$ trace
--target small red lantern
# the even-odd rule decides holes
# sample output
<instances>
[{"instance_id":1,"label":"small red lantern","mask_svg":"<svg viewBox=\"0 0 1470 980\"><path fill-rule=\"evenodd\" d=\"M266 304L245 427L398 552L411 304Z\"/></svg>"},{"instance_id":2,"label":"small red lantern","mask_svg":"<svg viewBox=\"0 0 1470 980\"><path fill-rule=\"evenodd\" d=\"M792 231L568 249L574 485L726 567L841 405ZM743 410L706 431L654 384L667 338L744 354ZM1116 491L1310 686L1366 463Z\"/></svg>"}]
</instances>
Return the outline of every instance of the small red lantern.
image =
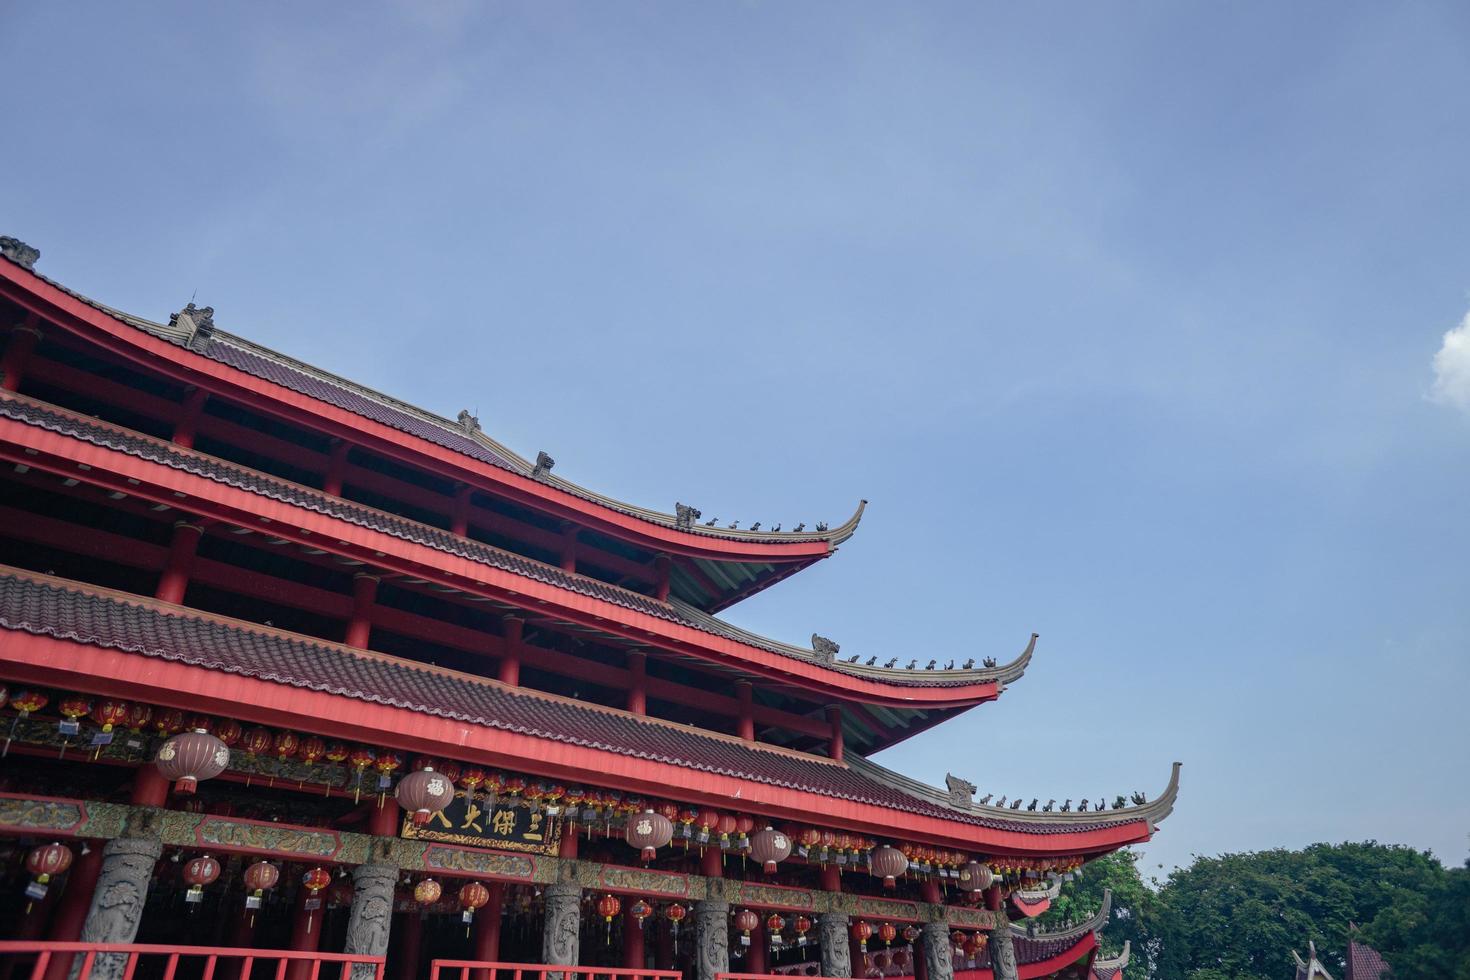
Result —
<instances>
[{"instance_id":1,"label":"small red lantern","mask_svg":"<svg viewBox=\"0 0 1470 980\"><path fill-rule=\"evenodd\" d=\"M129 702L116 699L104 699L96 703L91 713L93 720L101 726L102 732L111 733L115 725L126 723L131 707Z\"/></svg>"},{"instance_id":2,"label":"small red lantern","mask_svg":"<svg viewBox=\"0 0 1470 980\"><path fill-rule=\"evenodd\" d=\"M378 773L379 807L383 806L386 799L386 791L392 784L392 774L403 766L403 758L400 754L390 751L379 752L373 764Z\"/></svg>"},{"instance_id":3,"label":"small red lantern","mask_svg":"<svg viewBox=\"0 0 1470 980\"><path fill-rule=\"evenodd\" d=\"M183 794L194 794L199 780L213 778L226 769L230 759L230 750L218 738L203 731L192 731L173 736L160 748L154 764L165 778L175 781L174 791Z\"/></svg>"},{"instance_id":4,"label":"small red lantern","mask_svg":"<svg viewBox=\"0 0 1470 980\"><path fill-rule=\"evenodd\" d=\"M221 870L219 862L207 854L193 859L185 864L182 873L183 880L190 886L185 895L185 902L190 903L202 902L204 886L211 884L219 878Z\"/></svg>"},{"instance_id":5,"label":"small red lantern","mask_svg":"<svg viewBox=\"0 0 1470 980\"><path fill-rule=\"evenodd\" d=\"M864 920L858 920L851 925L850 933L853 939L856 939L859 943L860 950L865 953L867 952L867 941L872 936L873 932L872 926Z\"/></svg>"},{"instance_id":6,"label":"small red lantern","mask_svg":"<svg viewBox=\"0 0 1470 980\"><path fill-rule=\"evenodd\" d=\"M907 871L909 864L908 858L897 848L885 845L873 849L869 856L869 869L872 876L882 878L884 889L892 889L896 887L896 878L901 876Z\"/></svg>"},{"instance_id":7,"label":"small red lantern","mask_svg":"<svg viewBox=\"0 0 1470 980\"><path fill-rule=\"evenodd\" d=\"M628 907L628 913L636 922L640 931L643 927L644 920L652 914L653 908L649 903L642 899L637 899Z\"/></svg>"},{"instance_id":8,"label":"small red lantern","mask_svg":"<svg viewBox=\"0 0 1470 980\"><path fill-rule=\"evenodd\" d=\"M670 929L673 942L673 950L676 956L678 951L678 937L680 924L685 918L687 914L687 908L680 903L676 902L671 904L664 909L664 915L670 923Z\"/></svg>"},{"instance_id":9,"label":"small red lantern","mask_svg":"<svg viewBox=\"0 0 1470 980\"><path fill-rule=\"evenodd\" d=\"M988 865L973 861L964 865L958 872L960 885L963 890L974 893L979 892L990 886L994 880L993 873Z\"/></svg>"},{"instance_id":10,"label":"small red lantern","mask_svg":"<svg viewBox=\"0 0 1470 980\"><path fill-rule=\"evenodd\" d=\"M416 826L424 826L437 813L453 802L454 796L453 784L448 778L429 767L408 774L399 782L395 792L395 797L400 807L410 814L412 823Z\"/></svg>"},{"instance_id":11,"label":"small red lantern","mask_svg":"<svg viewBox=\"0 0 1470 980\"><path fill-rule=\"evenodd\" d=\"M746 946L750 945L750 933L759 926L760 922L759 916L753 911L749 909L742 909L735 917L735 927L741 931L740 944Z\"/></svg>"},{"instance_id":12,"label":"small red lantern","mask_svg":"<svg viewBox=\"0 0 1470 980\"><path fill-rule=\"evenodd\" d=\"M462 767L458 762L451 760L441 760L440 764L434 768L449 780L452 785L458 782L461 776L462 771Z\"/></svg>"},{"instance_id":13,"label":"small red lantern","mask_svg":"<svg viewBox=\"0 0 1470 980\"><path fill-rule=\"evenodd\" d=\"M878 935L883 941L886 946L891 946L893 940L897 935L896 927L891 922L885 922L878 928Z\"/></svg>"},{"instance_id":14,"label":"small red lantern","mask_svg":"<svg viewBox=\"0 0 1470 980\"><path fill-rule=\"evenodd\" d=\"M19 721L28 718L31 713L41 710L48 702L47 696L40 692L32 690L21 690L8 697L9 706L17 710L17 717L13 720L6 737L3 750L0 750L0 757L6 756Z\"/></svg>"},{"instance_id":15,"label":"small red lantern","mask_svg":"<svg viewBox=\"0 0 1470 980\"><path fill-rule=\"evenodd\" d=\"M228 747L232 748L241 741L243 733L243 726L237 721L233 719L221 719L214 727L213 734Z\"/></svg>"},{"instance_id":16,"label":"small red lantern","mask_svg":"<svg viewBox=\"0 0 1470 980\"><path fill-rule=\"evenodd\" d=\"M317 866L303 874L302 883L308 890L309 896L305 904L308 916L306 933L310 934L313 922L314 911L321 906L321 901L316 897L318 892L327 887L331 882L331 876L325 868Z\"/></svg>"},{"instance_id":17,"label":"small red lantern","mask_svg":"<svg viewBox=\"0 0 1470 980\"><path fill-rule=\"evenodd\" d=\"M475 912L489 903L490 895L486 886L476 880L462 886L458 894L459 903L462 911L462 920L466 925L466 937L470 931L469 927L473 920Z\"/></svg>"},{"instance_id":18,"label":"small red lantern","mask_svg":"<svg viewBox=\"0 0 1470 980\"><path fill-rule=\"evenodd\" d=\"M732 842L731 838L737 831L737 818L731 814L721 814L716 823L715 828L719 835L719 844L722 849L730 849Z\"/></svg>"},{"instance_id":19,"label":"small red lantern","mask_svg":"<svg viewBox=\"0 0 1470 980\"><path fill-rule=\"evenodd\" d=\"M24 889L28 900L26 914L30 913L33 903L45 898L52 877L63 873L71 866L73 859L72 850L56 841L50 844L37 846L28 853L26 860L27 870L36 878Z\"/></svg>"},{"instance_id":20,"label":"small red lantern","mask_svg":"<svg viewBox=\"0 0 1470 980\"><path fill-rule=\"evenodd\" d=\"M762 863L764 872L769 875L776 871L778 863L790 855L792 847L790 836L768 826L751 836L751 858Z\"/></svg>"},{"instance_id":21,"label":"small red lantern","mask_svg":"<svg viewBox=\"0 0 1470 980\"><path fill-rule=\"evenodd\" d=\"M80 695L69 695L61 700L58 706L58 712L64 717L58 724L58 730L65 740L58 756L62 758L70 744L70 737L76 735L80 728L79 719L91 713L93 704L90 699Z\"/></svg>"},{"instance_id":22,"label":"small red lantern","mask_svg":"<svg viewBox=\"0 0 1470 980\"><path fill-rule=\"evenodd\" d=\"M755 826L755 822L754 818L747 815L740 815L736 817L736 832L739 847L743 849L749 845L749 835Z\"/></svg>"},{"instance_id":23,"label":"small red lantern","mask_svg":"<svg viewBox=\"0 0 1470 980\"><path fill-rule=\"evenodd\" d=\"M355 772L354 785L354 803L359 801L365 771L376 763L376 753L371 749L365 746L358 746L350 755L348 760Z\"/></svg>"},{"instance_id":24,"label":"small red lantern","mask_svg":"<svg viewBox=\"0 0 1470 980\"><path fill-rule=\"evenodd\" d=\"M437 881L431 878L426 878L416 884L413 891L413 900L423 906L431 905L438 901L442 894L442 887Z\"/></svg>"},{"instance_id":25,"label":"small red lantern","mask_svg":"<svg viewBox=\"0 0 1470 980\"><path fill-rule=\"evenodd\" d=\"M130 706L127 723L131 731L135 734L141 734L143 728L151 721L154 709L151 705L140 702L133 702Z\"/></svg>"},{"instance_id":26,"label":"small red lantern","mask_svg":"<svg viewBox=\"0 0 1470 980\"><path fill-rule=\"evenodd\" d=\"M245 909L251 913L251 925L254 926L254 912L262 907L265 892L275 887L280 877L280 871L277 866L265 861L259 861L249 866L244 872L243 883L246 890Z\"/></svg>"},{"instance_id":27,"label":"small red lantern","mask_svg":"<svg viewBox=\"0 0 1470 980\"><path fill-rule=\"evenodd\" d=\"M185 716L181 710L174 708L160 708L154 712L152 719L153 726L158 735L165 738L183 730L185 725Z\"/></svg>"},{"instance_id":28,"label":"small red lantern","mask_svg":"<svg viewBox=\"0 0 1470 980\"><path fill-rule=\"evenodd\" d=\"M766 919L766 925L767 933L770 938L770 943L774 946L780 946L783 942L783 937L782 933L786 924L784 918L778 913L773 913Z\"/></svg>"},{"instance_id":29,"label":"small red lantern","mask_svg":"<svg viewBox=\"0 0 1470 980\"><path fill-rule=\"evenodd\" d=\"M624 838L630 846L641 849L642 859L646 862L653 860L657 853L657 849L669 843L672 838L673 828L668 818L651 810L646 810L629 819Z\"/></svg>"}]
</instances>

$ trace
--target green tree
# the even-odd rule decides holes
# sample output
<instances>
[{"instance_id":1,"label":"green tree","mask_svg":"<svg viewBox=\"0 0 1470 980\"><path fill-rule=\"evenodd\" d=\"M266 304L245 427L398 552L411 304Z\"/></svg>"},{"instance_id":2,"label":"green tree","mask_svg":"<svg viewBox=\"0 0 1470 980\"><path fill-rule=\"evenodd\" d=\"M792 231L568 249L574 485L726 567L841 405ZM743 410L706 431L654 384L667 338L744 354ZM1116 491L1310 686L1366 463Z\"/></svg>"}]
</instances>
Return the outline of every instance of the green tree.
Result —
<instances>
[{"instance_id":1,"label":"green tree","mask_svg":"<svg viewBox=\"0 0 1470 980\"><path fill-rule=\"evenodd\" d=\"M1065 886L1051 908L1037 920L1043 928L1054 929L1087 920L1100 908L1105 890L1112 890L1112 917L1100 936L1101 955L1117 955L1126 940L1131 943L1134 963L1147 964L1156 937L1151 927L1158 897L1144 881L1138 867L1139 854L1125 849L1090 862L1079 872L1075 881Z\"/></svg>"}]
</instances>

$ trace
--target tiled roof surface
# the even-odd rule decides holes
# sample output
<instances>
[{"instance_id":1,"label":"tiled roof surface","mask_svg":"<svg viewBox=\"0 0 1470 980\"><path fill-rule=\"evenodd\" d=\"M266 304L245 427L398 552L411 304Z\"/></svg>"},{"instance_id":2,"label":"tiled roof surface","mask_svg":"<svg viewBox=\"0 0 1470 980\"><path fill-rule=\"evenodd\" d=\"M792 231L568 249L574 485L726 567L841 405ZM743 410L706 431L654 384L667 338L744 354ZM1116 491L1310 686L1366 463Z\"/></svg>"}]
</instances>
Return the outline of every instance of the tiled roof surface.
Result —
<instances>
[{"instance_id":1,"label":"tiled roof surface","mask_svg":"<svg viewBox=\"0 0 1470 980\"><path fill-rule=\"evenodd\" d=\"M1066 935L1057 937L1028 937L1016 936L1012 939L1018 964L1026 964L1039 962L1061 954L1077 947L1085 941L1085 936ZM986 949L980 952L975 961L976 967L982 969L992 969L988 944Z\"/></svg>"},{"instance_id":2,"label":"tiled roof surface","mask_svg":"<svg viewBox=\"0 0 1470 980\"><path fill-rule=\"evenodd\" d=\"M1097 829L1125 821L1058 827L960 813L908 794L855 769L811 756L765 748L668 723L507 687L498 683L390 658L360 654L345 647L158 604L150 600L87 588L13 570L0 570L0 628L60 638L388 705L483 726L882 807L1001 830L1040 834Z\"/></svg>"},{"instance_id":3,"label":"tiled roof surface","mask_svg":"<svg viewBox=\"0 0 1470 980\"><path fill-rule=\"evenodd\" d=\"M37 405L24 399L5 397L0 398L0 416L6 417L309 510L527 578L783 656L810 661L788 646L739 629L683 604L664 602L599 580L583 576L427 525L342 499L319 491L105 423ZM915 678L883 676L881 682L902 687L942 687L984 683L986 676L946 678L943 672L920 672ZM830 662L824 666L838 673L862 677L865 671Z\"/></svg>"},{"instance_id":4,"label":"tiled roof surface","mask_svg":"<svg viewBox=\"0 0 1470 980\"><path fill-rule=\"evenodd\" d=\"M1350 939L1348 950L1346 980L1379 980L1390 972L1388 965L1376 950L1355 940Z\"/></svg>"}]
</instances>

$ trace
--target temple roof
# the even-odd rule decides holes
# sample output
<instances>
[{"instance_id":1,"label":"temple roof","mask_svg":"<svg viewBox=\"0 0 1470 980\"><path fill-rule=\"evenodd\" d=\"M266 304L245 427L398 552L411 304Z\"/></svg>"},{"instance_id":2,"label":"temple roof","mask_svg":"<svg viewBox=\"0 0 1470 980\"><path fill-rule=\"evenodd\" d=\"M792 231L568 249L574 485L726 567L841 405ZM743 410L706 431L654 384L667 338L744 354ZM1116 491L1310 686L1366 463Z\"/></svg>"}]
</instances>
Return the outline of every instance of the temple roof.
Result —
<instances>
[{"instance_id":1,"label":"temple roof","mask_svg":"<svg viewBox=\"0 0 1470 980\"><path fill-rule=\"evenodd\" d=\"M1013 935L1035 938L1071 938L1099 931L1106 926L1111 917L1112 894L1111 889L1105 888L1102 902L1098 911L1090 917L1077 925L1054 931L1045 931L1037 929L1033 921L1025 927L1013 922L1010 926Z\"/></svg>"},{"instance_id":2,"label":"temple roof","mask_svg":"<svg viewBox=\"0 0 1470 980\"><path fill-rule=\"evenodd\" d=\"M17 269L114 320L168 342L182 352L199 355L249 375L386 426L404 434L534 482L549 490L690 538L747 544L760 547L823 543L829 552L853 536L861 519L867 501L861 501L850 518L832 527L824 525L810 530L750 530L701 524L690 516L637 506L581 486L518 454L480 430L478 421L465 412L454 421L214 327L211 309L207 334L200 331L192 315L193 304L165 324L110 307L12 260L1 264L18 281Z\"/></svg>"},{"instance_id":3,"label":"temple roof","mask_svg":"<svg viewBox=\"0 0 1470 980\"><path fill-rule=\"evenodd\" d=\"M1035 634L1021 654L1005 665L952 670L907 670L857 664L826 656L811 648L788 644L754 634L676 600L664 601L606 582L585 576L429 525L347 500L104 422L6 392L0 394L0 416L177 470L423 546L561 589L579 596L600 600L748 647L807 663L854 679L901 688L972 688L995 683L971 704L984 699L1023 674L1034 652Z\"/></svg>"},{"instance_id":4,"label":"temple roof","mask_svg":"<svg viewBox=\"0 0 1470 980\"><path fill-rule=\"evenodd\" d=\"M1094 961L1092 973L1098 980L1110 980L1129 965L1131 954L1131 941L1125 941L1122 950L1117 957L1099 958Z\"/></svg>"},{"instance_id":5,"label":"temple roof","mask_svg":"<svg viewBox=\"0 0 1470 980\"><path fill-rule=\"evenodd\" d=\"M83 584L0 566L0 628L301 688L542 739L737 778L989 830L1028 835L1077 834L1134 827L1126 835L1144 840L1172 802L1177 786L1177 769L1163 798L1153 804L1093 815L1017 813L952 803L938 788L926 787L854 755L845 763L504 684L482 677L441 669ZM0 645L0 665L6 660L6 648Z\"/></svg>"},{"instance_id":6,"label":"temple roof","mask_svg":"<svg viewBox=\"0 0 1470 980\"><path fill-rule=\"evenodd\" d=\"M1350 927L1350 935L1348 947L1346 971L1346 980L1380 980L1391 973L1389 966L1377 950L1358 941L1353 937L1356 933L1355 928Z\"/></svg>"},{"instance_id":7,"label":"temple roof","mask_svg":"<svg viewBox=\"0 0 1470 980\"><path fill-rule=\"evenodd\" d=\"M1292 949L1292 956L1295 966L1295 980L1333 980L1332 976L1318 958L1315 942L1309 940L1308 947L1308 958L1304 961L1296 951Z\"/></svg>"}]
</instances>

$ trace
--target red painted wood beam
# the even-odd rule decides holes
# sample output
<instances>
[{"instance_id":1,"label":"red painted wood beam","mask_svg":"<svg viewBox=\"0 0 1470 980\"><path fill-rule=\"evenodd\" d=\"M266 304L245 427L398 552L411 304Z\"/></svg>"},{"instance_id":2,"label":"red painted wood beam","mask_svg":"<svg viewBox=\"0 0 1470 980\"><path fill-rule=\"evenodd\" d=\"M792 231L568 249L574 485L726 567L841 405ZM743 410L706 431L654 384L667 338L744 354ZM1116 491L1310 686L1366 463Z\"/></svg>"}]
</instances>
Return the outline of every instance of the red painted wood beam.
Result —
<instances>
[{"instance_id":1,"label":"red painted wood beam","mask_svg":"<svg viewBox=\"0 0 1470 980\"><path fill-rule=\"evenodd\" d=\"M368 573L357 573L353 580L353 609L345 631L345 645L361 649L368 649L369 645L379 577Z\"/></svg>"},{"instance_id":2,"label":"red painted wood beam","mask_svg":"<svg viewBox=\"0 0 1470 980\"><path fill-rule=\"evenodd\" d=\"M842 762L844 757L844 740L842 722L842 707L835 705L831 705L826 708L826 713L829 729L829 757L835 761Z\"/></svg>"},{"instance_id":3,"label":"red painted wood beam","mask_svg":"<svg viewBox=\"0 0 1470 980\"><path fill-rule=\"evenodd\" d=\"M739 680L735 684L739 711L737 718L737 735L745 741L755 741L753 703L753 686L749 681Z\"/></svg>"},{"instance_id":4,"label":"red painted wood beam","mask_svg":"<svg viewBox=\"0 0 1470 980\"><path fill-rule=\"evenodd\" d=\"M645 795L674 795L698 805L728 806L731 799L740 798L755 812L777 820L834 821L838 826L882 836L902 832L906 839L1003 854L1073 854L1140 843L1148 838L1147 822L1139 820L1094 831L1037 834L995 829L857 802L530 736L247 677L150 658L144 672L139 656L47 637L11 632L0 650L0 671L14 681L79 690L101 696L127 697L237 718L247 722L318 732L339 738L394 746L408 752L439 755L512 769L531 769L545 777L618 787ZM774 746L751 750L787 754Z\"/></svg>"},{"instance_id":5,"label":"red painted wood beam","mask_svg":"<svg viewBox=\"0 0 1470 980\"><path fill-rule=\"evenodd\" d=\"M10 330L3 357L0 357L0 389L17 392L21 389L32 353L41 337L38 316L32 312Z\"/></svg>"}]
</instances>

